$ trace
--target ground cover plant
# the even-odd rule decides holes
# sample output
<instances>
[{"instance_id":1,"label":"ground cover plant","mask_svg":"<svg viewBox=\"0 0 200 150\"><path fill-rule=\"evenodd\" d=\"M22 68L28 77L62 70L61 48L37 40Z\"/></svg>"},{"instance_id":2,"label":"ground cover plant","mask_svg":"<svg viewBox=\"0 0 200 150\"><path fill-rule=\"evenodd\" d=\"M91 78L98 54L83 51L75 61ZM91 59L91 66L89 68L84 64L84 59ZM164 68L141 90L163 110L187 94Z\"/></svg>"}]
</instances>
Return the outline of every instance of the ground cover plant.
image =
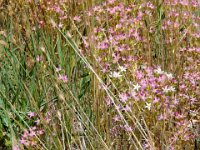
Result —
<instances>
[{"instance_id":1,"label":"ground cover plant","mask_svg":"<svg viewBox=\"0 0 200 150\"><path fill-rule=\"evenodd\" d=\"M200 2L196 0L157 0L153 1L143 0L40 0L0 0L0 137L0 149L5 150L9 149L16 150L74 150L78 149L133 150L196 150L200 149L200 85Z\"/></svg>"}]
</instances>

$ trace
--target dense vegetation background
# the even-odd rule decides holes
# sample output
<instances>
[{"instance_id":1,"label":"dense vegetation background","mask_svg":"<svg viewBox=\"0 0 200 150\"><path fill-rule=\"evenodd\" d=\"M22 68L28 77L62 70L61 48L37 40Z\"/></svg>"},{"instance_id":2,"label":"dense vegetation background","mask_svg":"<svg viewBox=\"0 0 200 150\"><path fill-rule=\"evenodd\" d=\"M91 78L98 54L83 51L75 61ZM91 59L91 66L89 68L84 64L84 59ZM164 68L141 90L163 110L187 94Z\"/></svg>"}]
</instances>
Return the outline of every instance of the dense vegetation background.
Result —
<instances>
[{"instance_id":1,"label":"dense vegetation background","mask_svg":"<svg viewBox=\"0 0 200 150\"><path fill-rule=\"evenodd\" d=\"M148 150L200 150L200 100L200 6L200 2L196 0L157 0L153 1L141 0L23 0L0 0L0 149L24 150L22 149L39 150L43 149L50 150L101 149L138 150L143 149Z\"/></svg>"}]
</instances>

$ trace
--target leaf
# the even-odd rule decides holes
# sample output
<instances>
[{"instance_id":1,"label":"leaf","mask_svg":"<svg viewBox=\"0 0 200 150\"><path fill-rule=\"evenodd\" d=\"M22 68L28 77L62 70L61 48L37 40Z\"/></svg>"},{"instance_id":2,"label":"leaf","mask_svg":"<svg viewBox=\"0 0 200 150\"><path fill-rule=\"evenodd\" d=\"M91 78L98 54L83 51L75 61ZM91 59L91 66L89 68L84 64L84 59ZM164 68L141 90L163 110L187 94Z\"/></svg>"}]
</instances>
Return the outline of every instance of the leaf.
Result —
<instances>
[{"instance_id":1,"label":"leaf","mask_svg":"<svg viewBox=\"0 0 200 150\"><path fill-rule=\"evenodd\" d=\"M5 108L5 106L4 102L0 97L0 108Z\"/></svg>"},{"instance_id":2,"label":"leaf","mask_svg":"<svg viewBox=\"0 0 200 150\"><path fill-rule=\"evenodd\" d=\"M85 95L88 88L90 84L91 79L90 78L89 73L88 75L84 77L81 79L80 88L80 92L78 97L79 99L83 97Z\"/></svg>"},{"instance_id":3,"label":"leaf","mask_svg":"<svg viewBox=\"0 0 200 150\"><path fill-rule=\"evenodd\" d=\"M162 21L164 18L165 20L165 13L163 12L161 16Z\"/></svg>"},{"instance_id":4,"label":"leaf","mask_svg":"<svg viewBox=\"0 0 200 150\"><path fill-rule=\"evenodd\" d=\"M4 115L0 116L2 117L3 124L7 127L11 126L10 125L10 121L8 117L6 116L8 115Z\"/></svg>"},{"instance_id":5,"label":"leaf","mask_svg":"<svg viewBox=\"0 0 200 150\"><path fill-rule=\"evenodd\" d=\"M62 47L61 38L62 37L58 36L57 44L57 48L60 62L60 64L63 68L64 66L64 56L62 51Z\"/></svg>"}]
</instances>

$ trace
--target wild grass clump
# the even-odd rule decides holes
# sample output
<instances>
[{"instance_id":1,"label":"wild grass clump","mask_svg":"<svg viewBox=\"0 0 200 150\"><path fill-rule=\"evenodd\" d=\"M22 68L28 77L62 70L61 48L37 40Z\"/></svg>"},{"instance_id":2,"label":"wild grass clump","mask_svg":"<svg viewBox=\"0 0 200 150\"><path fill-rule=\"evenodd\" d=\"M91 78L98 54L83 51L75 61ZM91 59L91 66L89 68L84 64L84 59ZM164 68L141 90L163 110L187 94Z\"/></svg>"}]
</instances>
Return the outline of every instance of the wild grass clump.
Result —
<instances>
[{"instance_id":1,"label":"wild grass clump","mask_svg":"<svg viewBox=\"0 0 200 150\"><path fill-rule=\"evenodd\" d=\"M96 1L89 0L71 1L60 0L50 1L19 0L14 2L7 0L1 0L0 5L0 80L0 143L0 149L11 149L15 150L28 149L48 149L56 150L67 149L148 149L152 150L163 149L171 150L192 149L196 150L200 148L199 104L200 92L200 44L199 39L200 13L198 1L192 0L177 1L179 0L149 1L118 0Z\"/></svg>"}]
</instances>

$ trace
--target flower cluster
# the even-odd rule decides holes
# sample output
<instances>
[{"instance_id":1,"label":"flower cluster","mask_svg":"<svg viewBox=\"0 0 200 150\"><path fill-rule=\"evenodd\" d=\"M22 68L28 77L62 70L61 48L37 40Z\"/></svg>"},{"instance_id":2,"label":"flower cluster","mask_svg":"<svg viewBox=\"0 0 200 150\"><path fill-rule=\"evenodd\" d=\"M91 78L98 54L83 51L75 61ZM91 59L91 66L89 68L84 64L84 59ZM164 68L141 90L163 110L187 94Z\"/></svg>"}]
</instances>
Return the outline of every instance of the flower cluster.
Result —
<instances>
[{"instance_id":1,"label":"flower cluster","mask_svg":"<svg viewBox=\"0 0 200 150\"><path fill-rule=\"evenodd\" d=\"M30 121L34 121L34 123L35 125L28 128L29 129L24 129L23 133L21 134L20 143L22 145L26 147L26 148L30 148L30 147L34 148L38 147L38 143L39 143L38 139L43 135L44 135L44 131L41 125L41 121L38 117L38 115L34 112L29 112L27 115L27 116Z\"/></svg>"},{"instance_id":2,"label":"flower cluster","mask_svg":"<svg viewBox=\"0 0 200 150\"><path fill-rule=\"evenodd\" d=\"M131 133L131 131L138 132L137 126L132 119L130 119L131 114L135 114L139 118L142 113L149 129L156 135L162 129L164 130L158 139L165 137L167 143L171 149L176 148L176 146L187 141L189 143L193 141L197 136L194 129L191 125L197 117L196 113L192 116L190 112L198 112L198 100L200 95L199 82L199 41L199 16L192 12L200 5L195 1L164 1L164 3L159 5L153 2L124 3L119 1L109 0L99 5L86 12L91 20L95 20L95 24L90 36L92 37L91 41L85 42L89 53L91 48L94 48L93 54L99 64L100 75L110 79L106 80L107 89L112 90L116 98L116 107L111 99L105 96L106 105L109 107L109 112L113 116L112 123L111 134L116 138L120 137L123 132ZM121 112L130 125L124 124L123 119L117 114L117 110ZM112 81L116 87L109 86ZM155 140L158 146L160 142Z\"/></svg>"},{"instance_id":3,"label":"flower cluster","mask_svg":"<svg viewBox=\"0 0 200 150\"><path fill-rule=\"evenodd\" d=\"M200 54L199 56L200 48L199 40L200 34L200 18L197 11L200 4L195 0L165 0L162 2L147 1L127 2L127 3L117 0L107 0L99 5L95 5L87 10L82 11L81 15L74 13L70 18L67 14L68 6L66 1L49 1L45 3L39 9L39 13L43 11L54 18L53 28L58 27L64 30L66 24L70 22L69 26L84 32L78 45L81 50L81 54L87 58L96 60L97 63L92 64L99 75L105 82L106 87L98 86L101 88L95 89L94 94L99 89L102 93L109 89L113 99L104 94L102 96L105 100L104 107L99 107L98 111L106 112L100 108L108 108L106 113L111 119L107 122L110 134L113 138L117 139L121 138L129 139L128 135L132 132L136 133L137 138L141 140L145 149L151 149L150 142L145 139L141 138L141 125L143 130L143 134L149 131L158 149L163 149L162 145L166 145L165 149L184 149L180 146L193 142L199 135L195 130L200 119L198 115L199 111L200 85ZM27 147L36 145L35 141L36 137L42 135L44 131L37 127L39 123L25 131L22 135L20 142ZM68 82L68 78L60 66L55 69L57 78L64 83ZM35 14L41 28L46 22L40 18ZM27 115L32 119L36 116L31 112ZM40 55L35 59L39 62L43 60ZM76 6L79 7L79 1ZM127 121L125 124L124 119Z\"/></svg>"}]
</instances>

